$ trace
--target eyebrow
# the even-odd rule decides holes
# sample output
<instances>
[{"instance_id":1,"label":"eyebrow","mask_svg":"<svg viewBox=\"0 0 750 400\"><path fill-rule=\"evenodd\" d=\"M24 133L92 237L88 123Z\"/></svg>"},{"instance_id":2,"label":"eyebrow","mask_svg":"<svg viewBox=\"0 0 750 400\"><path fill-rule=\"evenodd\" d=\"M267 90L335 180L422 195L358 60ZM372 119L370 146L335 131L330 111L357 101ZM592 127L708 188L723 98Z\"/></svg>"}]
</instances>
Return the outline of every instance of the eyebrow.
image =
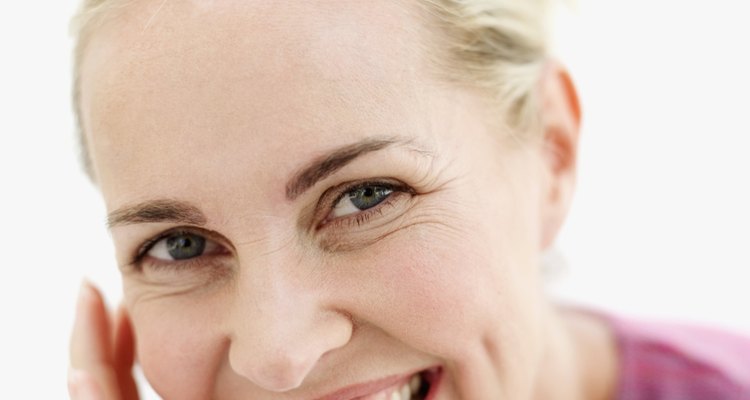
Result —
<instances>
[{"instance_id":1,"label":"eyebrow","mask_svg":"<svg viewBox=\"0 0 750 400\"><path fill-rule=\"evenodd\" d=\"M376 137L372 138L368 138L358 142L340 147L314 160L304 167L291 178L286 186L286 196L289 201L293 200L320 181L331 175L353 161L360 156L387 148L394 145L407 146L412 150L424 155L428 155L432 154L430 151L416 147L412 138L387 137Z\"/></svg>"},{"instance_id":2,"label":"eyebrow","mask_svg":"<svg viewBox=\"0 0 750 400\"><path fill-rule=\"evenodd\" d=\"M353 161L360 156L387 148L395 145L407 147L411 150L423 155L432 155L431 151L414 146L414 140L410 138L376 137L340 147L314 160L303 168L290 179L286 187L286 196L288 200L293 200L320 181L331 175ZM171 199L156 199L122 207L108 214L107 221L107 227L111 229L119 226L146 223L169 223L202 226L207 225L207 219L200 209L189 202Z\"/></svg>"},{"instance_id":3,"label":"eyebrow","mask_svg":"<svg viewBox=\"0 0 750 400\"><path fill-rule=\"evenodd\" d=\"M158 200L152 200L140 203L134 205L126 206L109 213L107 220L107 227L111 229L118 226L142 223L151 223L166 222L180 224L203 226L207 224L207 219L199 208L187 202L183 201L168 199L160 199Z\"/></svg>"}]
</instances>

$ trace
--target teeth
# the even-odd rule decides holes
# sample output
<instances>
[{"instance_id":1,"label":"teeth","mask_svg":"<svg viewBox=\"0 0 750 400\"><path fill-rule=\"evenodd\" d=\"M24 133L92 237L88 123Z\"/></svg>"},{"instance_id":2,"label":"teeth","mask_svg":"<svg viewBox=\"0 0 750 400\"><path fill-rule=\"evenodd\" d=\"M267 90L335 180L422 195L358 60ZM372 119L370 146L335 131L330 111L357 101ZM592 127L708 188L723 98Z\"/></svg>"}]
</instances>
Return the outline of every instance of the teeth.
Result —
<instances>
[{"instance_id":1,"label":"teeth","mask_svg":"<svg viewBox=\"0 0 750 400\"><path fill-rule=\"evenodd\" d=\"M409 383L409 386L411 394L416 394L418 390L421 385L421 379L419 375L420 374L415 374L411 379Z\"/></svg>"},{"instance_id":2,"label":"teeth","mask_svg":"<svg viewBox=\"0 0 750 400\"><path fill-rule=\"evenodd\" d=\"M422 378L417 374L412 377L409 381L403 384L400 388L395 390L389 394L385 393L382 393L377 396L377 399L388 400L409 400L418 399L418 396L416 396L422 384Z\"/></svg>"},{"instance_id":3,"label":"teeth","mask_svg":"<svg viewBox=\"0 0 750 400\"><path fill-rule=\"evenodd\" d=\"M403 400L410 400L412 396L411 395L410 384L408 383L404 385L403 385L400 391L400 398Z\"/></svg>"},{"instance_id":4,"label":"teeth","mask_svg":"<svg viewBox=\"0 0 750 400\"><path fill-rule=\"evenodd\" d=\"M387 400L412 400L415 396L419 389L421 385L421 379L419 375L415 375L399 389L392 392L390 396Z\"/></svg>"}]
</instances>

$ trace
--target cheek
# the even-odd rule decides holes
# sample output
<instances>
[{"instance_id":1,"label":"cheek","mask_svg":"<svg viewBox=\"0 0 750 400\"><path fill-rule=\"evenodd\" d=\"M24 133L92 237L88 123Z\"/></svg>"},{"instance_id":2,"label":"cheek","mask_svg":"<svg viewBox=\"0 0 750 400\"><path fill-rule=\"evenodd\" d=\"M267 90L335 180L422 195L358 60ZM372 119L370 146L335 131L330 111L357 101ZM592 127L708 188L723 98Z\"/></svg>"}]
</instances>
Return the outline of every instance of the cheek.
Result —
<instances>
[{"instance_id":1,"label":"cheek","mask_svg":"<svg viewBox=\"0 0 750 400\"><path fill-rule=\"evenodd\" d=\"M540 322L544 301L540 287L535 247L530 244L535 233L530 227L531 213L512 208L496 195L492 206L466 201L473 206L454 214L443 210L430 223L423 223L368 248L346 262L352 272L342 275L355 290L347 295L356 300L350 307L354 313L391 336L425 353L436 356L452 368L453 388L471 398L477 398L477 393L523 393L534 373L541 346ZM504 213L498 209L515 211Z\"/></svg>"},{"instance_id":2,"label":"cheek","mask_svg":"<svg viewBox=\"0 0 750 400\"><path fill-rule=\"evenodd\" d=\"M529 305L527 297L519 288L528 287L527 276L521 272L529 264L519 262L518 258L508 253L501 257L484 243L480 243L481 234L463 234L457 230L449 231L439 226L424 226L369 248L367 254L346 262L355 270L346 277L352 281L344 286L354 288L349 296L355 300L350 307L355 315L422 350L434 354L453 356L480 341L481 336L491 331L499 335L503 334L501 321L524 319L522 308Z\"/></svg>"},{"instance_id":3,"label":"cheek","mask_svg":"<svg viewBox=\"0 0 750 400\"><path fill-rule=\"evenodd\" d=\"M223 359L225 352L222 336L212 328L219 324L212 321L212 316L200 307L191 307L176 299L166 298L137 303L131 312L137 343L137 356L146 377L154 389L162 398L193 400L211 398L213 383L211 379Z\"/></svg>"}]
</instances>

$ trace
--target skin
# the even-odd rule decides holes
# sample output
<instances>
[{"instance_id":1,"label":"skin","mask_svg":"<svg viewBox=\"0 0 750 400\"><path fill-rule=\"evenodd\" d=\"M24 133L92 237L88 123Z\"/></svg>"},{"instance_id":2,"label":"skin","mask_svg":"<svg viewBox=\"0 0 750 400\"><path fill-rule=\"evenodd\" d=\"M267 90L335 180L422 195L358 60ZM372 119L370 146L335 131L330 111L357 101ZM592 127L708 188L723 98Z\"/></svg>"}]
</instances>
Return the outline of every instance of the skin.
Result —
<instances>
[{"instance_id":1,"label":"skin","mask_svg":"<svg viewBox=\"0 0 750 400\"><path fill-rule=\"evenodd\" d=\"M543 138L519 143L500 127L503 119L478 92L434 77L422 44L430 37L418 10L407 2L277 2L135 1L96 31L86 51L81 71L81 109L96 180L110 213L162 198L193 204L205 217L204 226L166 221L118 223L111 228L124 283L124 305L110 318L96 289L83 286L72 343L71 397L76 398L137 399L130 369L136 357L153 387L164 399L314 399L352 384L441 365L445 374L437 399L609 398L614 384L614 354L606 328L593 319L556 310L543 296L538 265L540 252L551 244L567 212L573 190L580 114L574 88L562 67L550 62L538 84L543 116ZM390 196L387 204L358 224L353 216L334 217L328 190L342 191L349 183L385 179L410 189ZM160 261L149 255L133 265L133 257L145 242L172 228L185 228L209 238L217 250L185 264ZM290 200L287 182L309 163L337 149L364 141L385 139L398 143L362 155Z\"/></svg>"}]
</instances>

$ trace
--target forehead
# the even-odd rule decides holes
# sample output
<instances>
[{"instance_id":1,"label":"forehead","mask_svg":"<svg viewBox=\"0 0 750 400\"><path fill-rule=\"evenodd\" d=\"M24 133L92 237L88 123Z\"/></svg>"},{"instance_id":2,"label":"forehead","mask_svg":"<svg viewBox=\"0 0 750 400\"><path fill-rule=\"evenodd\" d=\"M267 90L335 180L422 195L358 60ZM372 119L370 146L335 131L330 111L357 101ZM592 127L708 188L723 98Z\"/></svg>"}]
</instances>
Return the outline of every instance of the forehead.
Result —
<instances>
[{"instance_id":1,"label":"forehead","mask_svg":"<svg viewBox=\"0 0 750 400\"><path fill-rule=\"evenodd\" d=\"M315 153L371 135L418 135L429 130L430 121L424 120L432 105L425 90L437 90L435 83L427 79L419 10L396 1L174 1L143 1L127 3L93 33L81 69L81 109L94 167L107 203L133 202L133 190L154 195L174 196L176 187L188 187L191 183L172 180L172 187L164 186L164 174L182 168L191 170L192 180L243 179L224 167L219 178L215 175L217 165L265 166L264 173L270 182L295 168Z\"/></svg>"}]
</instances>

